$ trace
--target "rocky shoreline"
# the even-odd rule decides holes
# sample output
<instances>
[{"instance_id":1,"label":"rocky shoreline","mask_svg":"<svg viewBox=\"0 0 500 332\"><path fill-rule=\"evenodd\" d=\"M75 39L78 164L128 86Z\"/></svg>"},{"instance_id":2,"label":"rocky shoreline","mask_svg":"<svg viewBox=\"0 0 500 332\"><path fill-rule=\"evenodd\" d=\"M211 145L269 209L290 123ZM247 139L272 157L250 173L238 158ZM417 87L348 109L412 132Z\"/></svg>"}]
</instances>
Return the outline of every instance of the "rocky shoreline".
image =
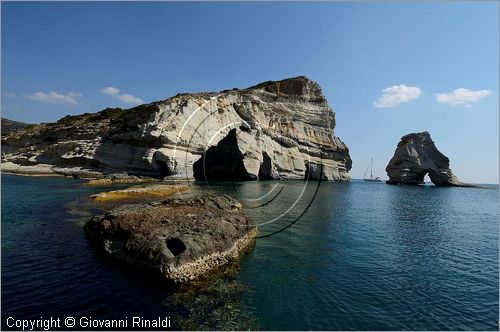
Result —
<instances>
[{"instance_id":1,"label":"rocky shoreline","mask_svg":"<svg viewBox=\"0 0 500 332\"><path fill-rule=\"evenodd\" d=\"M107 255L147 273L160 276L166 280L176 283L189 281L236 260L252 245L258 233L256 224L241 213L241 203L226 195L211 195L200 197L170 198L160 202L145 204L126 204L113 208L102 216L94 217L84 225L84 229L90 240Z\"/></svg>"}]
</instances>

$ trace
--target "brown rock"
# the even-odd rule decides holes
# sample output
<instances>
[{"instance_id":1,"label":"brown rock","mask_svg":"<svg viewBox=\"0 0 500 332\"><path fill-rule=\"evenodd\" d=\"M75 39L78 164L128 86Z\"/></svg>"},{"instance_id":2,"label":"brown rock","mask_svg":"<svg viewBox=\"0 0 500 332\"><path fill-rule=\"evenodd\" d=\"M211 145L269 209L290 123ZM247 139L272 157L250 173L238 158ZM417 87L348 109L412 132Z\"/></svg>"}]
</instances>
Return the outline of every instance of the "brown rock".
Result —
<instances>
[{"instance_id":1,"label":"brown rock","mask_svg":"<svg viewBox=\"0 0 500 332\"><path fill-rule=\"evenodd\" d=\"M112 257L149 273L159 275L173 282L182 282L190 280L237 259L247 247L252 244L258 232L255 223L242 214L240 203L228 196L206 195L201 197L167 199L161 203L141 204L129 204L112 209L103 216L94 218L86 223L84 228L90 239Z\"/></svg>"}]
</instances>

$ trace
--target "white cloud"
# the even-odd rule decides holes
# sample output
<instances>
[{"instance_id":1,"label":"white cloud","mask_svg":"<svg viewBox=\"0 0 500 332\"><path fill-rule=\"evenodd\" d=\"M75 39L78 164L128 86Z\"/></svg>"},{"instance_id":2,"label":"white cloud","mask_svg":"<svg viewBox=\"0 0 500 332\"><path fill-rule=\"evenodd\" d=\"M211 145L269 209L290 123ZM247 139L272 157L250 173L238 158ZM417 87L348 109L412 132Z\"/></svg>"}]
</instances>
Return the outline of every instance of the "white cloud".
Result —
<instances>
[{"instance_id":1,"label":"white cloud","mask_svg":"<svg viewBox=\"0 0 500 332\"><path fill-rule=\"evenodd\" d=\"M417 99L421 94L421 89L417 87L413 86L407 86L403 84L399 85L395 85L382 90L383 94L375 103L374 101L374 106L380 108L387 108L394 107L402 103L408 102L412 100Z\"/></svg>"},{"instance_id":2,"label":"white cloud","mask_svg":"<svg viewBox=\"0 0 500 332\"><path fill-rule=\"evenodd\" d=\"M103 89L102 88L101 92L109 96L111 96L117 99L126 103L133 104L143 104L144 102L143 100L130 94L124 93L120 94L120 90L118 88L112 87L107 87Z\"/></svg>"},{"instance_id":3,"label":"white cloud","mask_svg":"<svg viewBox=\"0 0 500 332\"><path fill-rule=\"evenodd\" d=\"M101 92L107 95L112 96L118 95L120 92L120 90L114 87L107 87L103 89L102 88Z\"/></svg>"},{"instance_id":4,"label":"white cloud","mask_svg":"<svg viewBox=\"0 0 500 332\"><path fill-rule=\"evenodd\" d=\"M458 88L448 93L436 93L435 95L437 101L443 103L447 103L451 105L463 105L466 107L471 107L471 104L480 100L490 95L492 90L482 90L474 91L464 88Z\"/></svg>"},{"instance_id":5,"label":"white cloud","mask_svg":"<svg viewBox=\"0 0 500 332\"><path fill-rule=\"evenodd\" d=\"M6 97L15 98L17 97L15 93L10 92L6 92L5 95Z\"/></svg>"},{"instance_id":6,"label":"white cloud","mask_svg":"<svg viewBox=\"0 0 500 332\"><path fill-rule=\"evenodd\" d=\"M118 97L118 99L123 101L127 103L136 104L143 104L144 102L143 100L134 96L130 94L120 94Z\"/></svg>"},{"instance_id":7,"label":"white cloud","mask_svg":"<svg viewBox=\"0 0 500 332\"><path fill-rule=\"evenodd\" d=\"M77 98L82 96L82 94L78 93L71 92L66 95L54 91L47 93L41 92L37 92L33 94L26 97L27 99L44 102L55 104L78 104Z\"/></svg>"}]
</instances>

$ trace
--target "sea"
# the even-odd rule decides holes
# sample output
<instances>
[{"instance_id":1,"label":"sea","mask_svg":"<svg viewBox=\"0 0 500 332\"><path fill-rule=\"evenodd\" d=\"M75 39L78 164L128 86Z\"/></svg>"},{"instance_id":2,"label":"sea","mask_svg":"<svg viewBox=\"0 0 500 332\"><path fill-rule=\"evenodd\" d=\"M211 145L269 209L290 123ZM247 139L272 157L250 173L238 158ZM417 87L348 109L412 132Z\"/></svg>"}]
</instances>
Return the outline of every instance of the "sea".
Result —
<instances>
[{"instance_id":1,"label":"sea","mask_svg":"<svg viewBox=\"0 0 500 332\"><path fill-rule=\"evenodd\" d=\"M87 329L104 330L98 322L121 319L131 322L134 316L146 321L168 317L171 329L190 330L499 330L499 185L487 185L488 189L423 186L398 186L354 180L346 183L294 181L282 181L204 184L188 183L190 194L213 192L231 195L242 202L244 212L259 224L259 236L240 262L227 266L200 280L181 286L168 285L104 257L86 238L82 225L93 216L104 212L109 206L90 201L89 195L118 187L89 186L80 180L50 177L24 177L3 174L1 178L1 305L2 329L7 330L14 321L60 318L62 330L66 318L74 318L77 330ZM82 319L93 323L85 328L79 325ZM127 329L134 329L130 322Z\"/></svg>"}]
</instances>

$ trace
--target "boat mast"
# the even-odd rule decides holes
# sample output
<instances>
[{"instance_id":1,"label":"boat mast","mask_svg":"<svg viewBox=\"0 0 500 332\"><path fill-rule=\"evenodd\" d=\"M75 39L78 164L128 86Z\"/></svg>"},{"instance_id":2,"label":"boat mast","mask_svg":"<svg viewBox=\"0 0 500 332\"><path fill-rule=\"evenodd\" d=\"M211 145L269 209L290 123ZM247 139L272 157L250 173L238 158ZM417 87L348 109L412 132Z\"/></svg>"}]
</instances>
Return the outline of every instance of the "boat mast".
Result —
<instances>
[{"instance_id":1,"label":"boat mast","mask_svg":"<svg viewBox=\"0 0 500 332\"><path fill-rule=\"evenodd\" d=\"M371 159L371 166L370 171L371 169L370 179L373 179L373 174L372 170L373 162L373 156Z\"/></svg>"}]
</instances>

